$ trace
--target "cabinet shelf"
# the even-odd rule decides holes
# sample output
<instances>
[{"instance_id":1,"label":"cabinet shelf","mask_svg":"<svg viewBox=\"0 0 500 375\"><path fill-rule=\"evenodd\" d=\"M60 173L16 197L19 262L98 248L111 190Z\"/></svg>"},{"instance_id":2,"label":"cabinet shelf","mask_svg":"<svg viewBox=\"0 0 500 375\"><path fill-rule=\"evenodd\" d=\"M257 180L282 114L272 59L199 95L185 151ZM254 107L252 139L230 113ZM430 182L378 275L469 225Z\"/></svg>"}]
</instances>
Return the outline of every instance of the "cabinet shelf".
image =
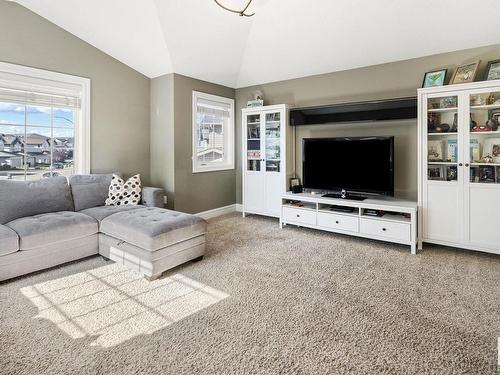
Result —
<instances>
[{"instance_id":1,"label":"cabinet shelf","mask_svg":"<svg viewBox=\"0 0 500 375\"><path fill-rule=\"evenodd\" d=\"M469 164L472 166L500 166L500 163L479 163L473 162Z\"/></svg>"},{"instance_id":2,"label":"cabinet shelf","mask_svg":"<svg viewBox=\"0 0 500 375\"><path fill-rule=\"evenodd\" d=\"M438 108L428 109L428 112L434 113L435 112L455 112L459 109L456 107L451 107L449 108Z\"/></svg>"},{"instance_id":3,"label":"cabinet shelf","mask_svg":"<svg viewBox=\"0 0 500 375\"><path fill-rule=\"evenodd\" d=\"M428 136L438 136L451 135L455 135L455 136L459 134L456 132L436 132L434 133L428 133Z\"/></svg>"},{"instance_id":4,"label":"cabinet shelf","mask_svg":"<svg viewBox=\"0 0 500 375\"><path fill-rule=\"evenodd\" d=\"M449 162L433 161L428 161L427 164L430 165L450 165L455 166L458 164L455 162Z\"/></svg>"},{"instance_id":5,"label":"cabinet shelf","mask_svg":"<svg viewBox=\"0 0 500 375\"><path fill-rule=\"evenodd\" d=\"M474 135L483 135L496 134L500 134L500 130L496 130L498 131L490 131L476 132L472 132L471 130L470 134L471 136Z\"/></svg>"},{"instance_id":6,"label":"cabinet shelf","mask_svg":"<svg viewBox=\"0 0 500 375\"><path fill-rule=\"evenodd\" d=\"M497 104L483 105L478 105L470 106L470 109L473 110L490 109L500 109L500 105L498 102Z\"/></svg>"},{"instance_id":7,"label":"cabinet shelf","mask_svg":"<svg viewBox=\"0 0 500 375\"><path fill-rule=\"evenodd\" d=\"M410 223L411 219L406 217L385 213L384 215L380 216L375 216L362 214L360 217L363 218L371 219L390 222L403 223Z\"/></svg>"},{"instance_id":8,"label":"cabinet shelf","mask_svg":"<svg viewBox=\"0 0 500 375\"><path fill-rule=\"evenodd\" d=\"M248 138L248 141L260 141L260 138Z\"/></svg>"}]
</instances>

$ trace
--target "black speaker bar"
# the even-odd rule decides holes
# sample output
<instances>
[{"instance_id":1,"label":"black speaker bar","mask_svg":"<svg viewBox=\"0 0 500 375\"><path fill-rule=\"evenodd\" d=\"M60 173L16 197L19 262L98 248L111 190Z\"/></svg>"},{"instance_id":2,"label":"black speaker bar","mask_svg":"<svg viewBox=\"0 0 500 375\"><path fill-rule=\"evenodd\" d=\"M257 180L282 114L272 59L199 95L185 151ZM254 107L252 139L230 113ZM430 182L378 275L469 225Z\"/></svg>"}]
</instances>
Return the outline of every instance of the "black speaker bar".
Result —
<instances>
[{"instance_id":1,"label":"black speaker bar","mask_svg":"<svg viewBox=\"0 0 500 375\"><path fill-rule=\"evenodd\" d=\"M383 121L409 119L417 119L417 101L416 97L409 97L405 98L401 98L373 101L357 102L305 108L295 108L290 110L290 126L311 125L316 125L330 123L362 122L377 121Z\"/></svg>"}]
</instances>

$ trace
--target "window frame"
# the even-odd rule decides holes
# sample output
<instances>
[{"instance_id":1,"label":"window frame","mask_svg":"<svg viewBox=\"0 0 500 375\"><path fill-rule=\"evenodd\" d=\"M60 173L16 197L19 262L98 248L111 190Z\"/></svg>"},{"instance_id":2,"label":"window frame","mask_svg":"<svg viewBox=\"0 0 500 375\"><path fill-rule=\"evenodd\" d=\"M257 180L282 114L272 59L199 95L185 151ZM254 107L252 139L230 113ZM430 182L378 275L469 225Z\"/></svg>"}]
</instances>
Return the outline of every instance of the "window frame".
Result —
<instances>
[{"instance_id":1,"label":"window frame","mask_svg":"<svg viewBox=\"0 0 500 375\"><path fill-rule=\"evenodd\" d=\"M233 99L221 96L206 93L193 90L192 95L192 173L198 173L231 170L235 170L235 114L234 110L235 104ZM227 133L227 137L224 137L224 153L227 154L227 161L220 164L211 163L208 165L203 166L199 164L196 157L196 153L198 148L197 139L198 130L197 115L197 107L198 99L202 99L214 101L229 105L229 112L230 114L228 124L227 126L223 126L223 134Z\"/></svg>"},{"instance_id":2,"label":"window frame","mask_svg":"<svg viewBox=\"0 0 500 375\"><path fill-rule=\"evenodd\" d=\"M79 118L74 129L74 143L73 147L74 153L74 174L90 174L91 146L90 142L91 138L91 79L62 73L19 65L2 62L0 60L0 75L3 73L22 76L24 82L30 83L30 78L34 86L38 83L40 79L50 81L51 85L55 87L59 84L61 89L64 89L68 84L78 86L80 91L80 97L81 107L79 113Z\"/></svg>"}]
</instances>

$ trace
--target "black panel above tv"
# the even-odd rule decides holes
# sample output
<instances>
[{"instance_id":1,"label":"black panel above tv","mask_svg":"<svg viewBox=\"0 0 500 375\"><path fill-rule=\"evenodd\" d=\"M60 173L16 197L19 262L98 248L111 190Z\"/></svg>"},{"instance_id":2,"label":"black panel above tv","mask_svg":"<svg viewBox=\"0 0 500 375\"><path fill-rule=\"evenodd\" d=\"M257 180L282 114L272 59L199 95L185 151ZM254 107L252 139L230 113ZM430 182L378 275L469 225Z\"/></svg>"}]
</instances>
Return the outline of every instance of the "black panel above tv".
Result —
<instances>
[{"instance_id":1,"label":"black panel above tv","mask_svg":"<svg viewBox=\"0 0 500 375\"><path fill-rule=\"evenodd\" d=\"M305 108L296 108L290 110L290 125L294 126L323 124L328 123L351 122L384 121L392 120L417 119L417 99L413 97L401 98L373 101L357 102Z\"/></svg>"}]
</instances>

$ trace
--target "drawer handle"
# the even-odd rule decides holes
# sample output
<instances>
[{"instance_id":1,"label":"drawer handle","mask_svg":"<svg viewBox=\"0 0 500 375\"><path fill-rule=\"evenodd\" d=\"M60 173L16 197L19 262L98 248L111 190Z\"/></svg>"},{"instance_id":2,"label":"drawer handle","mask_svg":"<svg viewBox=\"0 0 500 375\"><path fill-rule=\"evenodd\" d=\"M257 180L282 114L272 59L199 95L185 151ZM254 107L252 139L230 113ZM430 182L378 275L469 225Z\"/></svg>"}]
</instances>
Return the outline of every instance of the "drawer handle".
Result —
<instances>
[{"instance_id":1,"label":"drawer handle","mask_svg":"<svg viewBox=\"0 0 500 375\"><path fill-rule=\"evenodd\" d=\"M335 221L336 224L339 224L339 221Z\"/></svg>"},{"instance_id":2,"label":"drawer handle","mask_svg":"<svg viewBox=\"0 0 500 375\"><path fill-rule=\"evenodd\" d=\"M382 231L386 231L387 229L386 228L382 228Z\"/></svg>"}]
</instances>

